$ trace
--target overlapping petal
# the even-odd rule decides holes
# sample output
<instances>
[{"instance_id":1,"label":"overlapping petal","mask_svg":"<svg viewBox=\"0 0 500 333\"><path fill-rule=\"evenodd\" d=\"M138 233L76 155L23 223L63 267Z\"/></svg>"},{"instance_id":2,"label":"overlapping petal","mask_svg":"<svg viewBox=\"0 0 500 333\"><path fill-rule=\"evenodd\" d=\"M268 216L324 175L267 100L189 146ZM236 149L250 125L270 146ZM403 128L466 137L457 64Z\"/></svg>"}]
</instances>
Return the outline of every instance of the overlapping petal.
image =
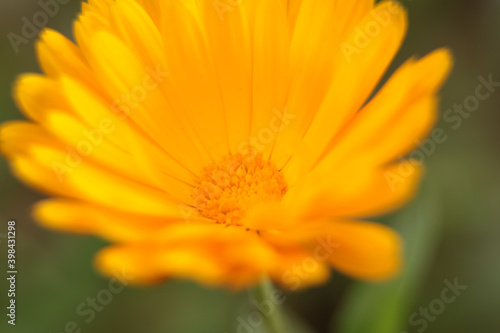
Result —
<instances>
[{"instance_id":1,"label":"overlapping petal","mask_svg":"<svg viewBox=\"0 0 500 333\"><path fill-rule=\"evenodd\" d=\"M376 94L375 90L401 45L407 29L406 12L397 1L349 0L228 1L166 0L88 0L74 26L76 44L55 31L45 29L36 47L43 74L22 75L15 86L15 98L20 108L31 121L6 123L0 129L0 149L9 160L15 174L33 187L57 197L35 205L34 216L44 226L63 231L96 235L114 243L97 254L96 266L108 276L126 270L134 283L153 283L169 278L190 278L205 284L243 288L267 276L287 288L294 289L324 282L331 266L346 274L366 280L379 280L395 276L401 267L401 241L395 232L384 226L357 219L387 213L407 202L416 190L424 170L418 161L402 159L425 137L435 121L438 102L437 93L451 67L451 58L447 50L438 50L421 59L411 59L401 66ZM194 199L196 187L205 170L226 158L258 153L276 170L262 174L282 174L287 185L280 201L265 201L249 208L236 224L221 224L202 214ZM232 193L244 195L256 180L239 176L230 179Z\"/></svg>"}]
</instances>

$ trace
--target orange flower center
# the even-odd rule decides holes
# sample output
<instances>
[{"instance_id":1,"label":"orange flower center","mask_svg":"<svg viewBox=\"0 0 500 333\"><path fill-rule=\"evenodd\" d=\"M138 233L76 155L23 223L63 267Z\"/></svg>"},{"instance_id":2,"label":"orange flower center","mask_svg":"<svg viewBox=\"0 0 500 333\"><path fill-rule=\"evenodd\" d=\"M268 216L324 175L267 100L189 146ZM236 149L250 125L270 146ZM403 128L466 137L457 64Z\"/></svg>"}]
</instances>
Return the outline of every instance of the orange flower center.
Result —
<instances>
[{"instance_id":1,"label":"orange flower center","mask_svg":"<svg viewBox=\"0 0 500 333\"><path fill-rule=\"evenodd\" d=\"M197 181L193 196L196 207L202 215L219 223L230 225L242 225L238 222L244 217L246 212L259 203L280 201L287 189L287 186L283 175L270 161L262 159L262 155L251 154L247 155L237 154L228 156L219 163L214 163L205 168L201 176Z\"/></svg>"}]
</instances>

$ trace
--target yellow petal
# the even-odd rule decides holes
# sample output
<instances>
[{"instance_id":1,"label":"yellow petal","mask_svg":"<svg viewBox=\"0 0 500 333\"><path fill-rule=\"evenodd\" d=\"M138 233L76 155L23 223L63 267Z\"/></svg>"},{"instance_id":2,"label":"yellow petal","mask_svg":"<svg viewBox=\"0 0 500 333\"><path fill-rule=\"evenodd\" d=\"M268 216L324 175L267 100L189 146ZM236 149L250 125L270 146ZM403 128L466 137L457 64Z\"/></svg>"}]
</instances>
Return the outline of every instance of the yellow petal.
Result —
<instances>
[{"instance_id":1,"label":"yellow petal","mask_svg":"<svg viewBox=\"0 0 500 333\"><path fill-rule=\"evenodd\" d=\"M298 213L308 218L318 218L324 216L349 217L371 217L383 214L398 208L409 201L417 190L419 182L422 176L422 169L421 162L413 160L407 160L387 166L381 167L372 171L366 171L367 165L360 164L355 168L344 169L333 176L329 173L323 175L323 181L319 180L315 183L308 183L296 198L288 202Z\"/></svg>"},{"instance_id":2,"label":"yellow petal","mask_svg":"<svg viewBox=\"0 0 500 333\"><path fill-rule=\"evenodd\" d=\"M332 144L332 148L327 157L320 163L320 167L325 164L324 168L332 169L336 163L345 163L350 160L355 159L359 160L362 154L365 162L371 165L384 164L404 155L415 148L433 125L436 118L437 99L435 95L449 72L452 61L448 50L437 50L417 62L409 61L394 74L375 97L362 109Z\"/></svg>"},{"instance_id":3,"label":"yellow petal","mask_svg":"<svg viewBox=\"0 0 500 333\"><path fill-rule=\"evenodd\" d=\"M53 199L39 202L34 208L34 218L46 227L62 231L74 233L91 234L97 235L111 241L121 242L126 241L138 241L152 236L160 230L169 226L175 223L182 224L186 222L181 215L181 209L177 217L160 217L143 214L126 213L115 209L111 209L86 202L66 199ZM191 222L196 223L201 223L204 219L196 216L192 211L193 215L189 217Z\"/></svg>"},{"instance_id":4,"label":"yellow petal","mask_svg":"<svg viewBox=\"0 0 500 333\"><path fill-rule=\"evenodd\" d=\"M303 228L289 231L281 237L298 240L308 244L315 255L316 260L320 262L329 262L336 270L356 278L367 280L381 280L390 278L397 274L401 268L402 250L402 243L398 234L384 225L368 222L331 220L319 220L307 224Z\"/></svg>"},{"instance_id":5,"label":"yellow petal","mask_svg":"<svg viewBox=\"0 0 500 333\"><path fill-rule=\"evenodd\" d=\"M137 54L114 35L106 32L98 32L92 39L90 46L91 57L89 61L96 72L103 85L107 87L110 98L110 105L116 105L135 123L142 133L163 148L164 152L180 163L184 167L193 172L202 168L206 162L196 144L196 138L189 136L183 125L184 121L174 112L168 103L160 87L169 75L165 68L150 68L139 58ZM105 48L109 51L104 53L100 51ZM178 139L182 140L183 144L178 144ZM73 97L76 93L71 94L67 95Z\"/></svg>"},{"instance_id":6,"label":"yellow petal","mask_svg":"<svg viewBox=\"0 0 500 333\"><path fill-rule=\"evenodd\" d=\"M61 90L61 87L56 80L37 74L25 74L18 77L14 87L14 97L19 107L27 117L38 122L43 124L46 118L48 111L52 109L65 110L71 113L71 109L70 106Z\"/></svg>"},{"instance_id":7,"label":"yellow petal","mask_svg":"<svg viewBox=\"0 0 500 333\"><path fill-rule=\"evenodd\" d=\"M121 267L130 267L138 276L136 283L147 283L158 278L178 277L191 278L208 285L228 285L234 288L239 288L256 282L276 265L278 258L271 248L255 234L246 232L243 228L228 228L213 224L205 226L201 225L173 226L162 231L153 238L146 241L111 247L102 251L97 258L97 264L101 271L107 274ZM140 272L141 268L149 272Z\"/></svg>"},{"instance_id":8,"label":"yellow petal","mask_svg":"<svg viewBox=\"0 0 500 333\"><path fill-rule=\"evenodd\" d=\"M92 79L92 75L87 63L80 49L71 41L59 33L53 30L46 28L40 35L40 41L36 44L37 48L38 57L41 67L47 75L55 78L63 74L79 78L89 84L94 83ZM60 54L64 54L63 58Z\"/></svg>"},{"instance_id":9,"label":"yellow petal","mask_svg":"<svg viewBox=\"0 0 500 333\"><path fill-rule=\"evenodd\" d=\"M345 44L357 48L360 54L348 55L341 49L335 58L335 76L330 84L328 92L291 161L286 167L291 177L297 177L301 172L307 172L316 163L337 133L346 123L361 107L365 103L389 65L399 48L406 32L407 24L406 12L399 3L392 1L386 1L379 4L372 13L368 14L359 25L359 29L365 29L374 22L378 24L378 34L374 34L362 49L358 41L359 31L355 30L345 39ZM382 12L389 16L384 26L376 20L372 15L382 15ZM378 66L373 66L375 61Z\"/></svg>"},{"instance_id":10,"label":"yellow petal","mask_svg":"<svg viewBox=\"0 0 500 333\"><path fill-rule=\"evenodd\" d=\"M64 76L61 80L62 86L73 108L79 116L94 128L98 127L104 121L110 120L110 124L115 129L107 136L115 143L131 154L140 165L143 172L153 180L157 180L158 184L170 184L169 178L173 178L189 184L193 174L179 161L175 159L145 133L132 121L125 115L115 111L111 105L86 87L80 83ZM186 199L190 194L184 193Z\"/></svg>"},{"instance_id":11,"label":"yellow petal","mask_svg":"<svg viewBox=\"0 0 500 333\"><path fill-rule=\"evenodd\" d=\"M2 151L9 151L11 164L17 176L31 185L50 193L88 200L92 202L125 211L163 216L179 216L181 202L177 202L163 191L114 174L105 168L94 164L83 155L62 144L45 133L39 133L40 138L34 137L32 141L24 141L23 145L17 147L11 144L11 139L2 142Z\"/></svg>"},{"instance_id":12,"label":"yellow petal","mask_svg":"<svg viewBox=\"0 0 500 333\"><path fill-rule=\"evenodd\" d=\"M233 153L237 151L239 145L247 141L250 134L251 126L253 95L252 91L253 37L255 33L255 21L256 9L261 1L235 1L231 2L216 0L201 2L199 12L201 16L201 24L209 42L210 54L216 69L218 79L216 83L219 89L223 102L230 148Z\"/></svg>"},{"instance_id":13,"label":"yellow petal","mask_svg":"<svg viewBox=\"0 0 500 333\"><path fill-rule=\"evenodd\" d=\"M253 39L252 89L252 102L250 136L250 142L257 151L267 156L272 152L276 140L284 126L284 116L286 105L287 86L289 71L289 52L290 38L287 23L286 10L282 1L262 1L257 1ZM245 152L240 149L240 154Z\"/></svg>"},{"instance_id":14,"label":"yellow petal","mask_svg":"<svg viewBox=\"0 0 500 333\"><path fill-rule=\"evenodd\" d=\"M279 167L285 164L296 149L321 105L330 88L333 78L338 75L336 67L346 67L344 55L339 53L339 45L353 29L372 10L373 0L350 1L346 0L335 1L321 0L289 1L288 8L291 22L289 26L292 30L290 52L290 81L287 86L288 92L288 99L286 108L289 115L285 120L283 130L279 133L277 145L272 155Z\"/></svg>"},{"instance_id":15,"label":"yellow petal","mask_svg":"<svg viewBox=\"0 0 500 333\"><path fill-rule=\"evenodd\" d=\"M152 19L144 9L134 0L122 0L114 2L110 9L112 28L121 39L131 48L137 51L143 60L149 65L153 65L160 64L163 68L167 68L165 55L166 51L164 47L161 34Z\"/></svg>"},{"instance_id":16,"label":"yellow petal","mask_svg":"<svg viewBox=\"0 0 500 333\"><path fill-rule=\"evenodd\" d=\"M176 52L166 52L165 57L168 62L170 75L163 88L166 96L170 96L171 102L190 136L194 137L201 148L208 156L208 160L218 160L229 153L230 149L225 106L214 56L213 56L206 33L200 25L201 16L200 11L192 0L184 2L171 1L164 15L161 28L162 37L166 50L176 50ZM242 115L243 120L247 122L249 120ZM180 29L183 33L179 34Z\"/></svg>"},{"instance_id":17,"label":"yellow petal","mask_svg":"<svg viewBox=\"0 0 500 333\"><path fill-rule=\"evenodd\" d=\"M332 241L339 245L334 249L330 262L336 269L351 276L362 279L375 280L391 278L398 273L401 267L401 241L399 236L391 229L381 225L365 222L333 222L331 226L325 234L326 237L331 236Z\"/></svg>"}]
</instances>

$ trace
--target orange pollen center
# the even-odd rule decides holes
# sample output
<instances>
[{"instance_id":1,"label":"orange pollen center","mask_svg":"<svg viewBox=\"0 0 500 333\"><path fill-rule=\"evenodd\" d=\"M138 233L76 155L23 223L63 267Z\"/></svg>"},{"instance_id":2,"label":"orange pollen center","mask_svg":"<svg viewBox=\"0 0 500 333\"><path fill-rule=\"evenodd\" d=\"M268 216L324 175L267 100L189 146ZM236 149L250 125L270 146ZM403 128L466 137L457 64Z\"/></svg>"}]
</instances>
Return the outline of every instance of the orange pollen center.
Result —
<instances>
[{"instance_id":1,"label":"orange pollen center","mask_svg":"<svg viewBox=\"0 0 500 333\"><path fill-rule=\"evenodd\" d=\"M261 155L252 154L248 155L237 154L226 157L219 163L213 163L206 167L201 176L197 179L193 195L196 208L204 216L214 220L218 223L230 225L242 225L238 222L243 218L248 210L260 203L280 201L288 188L283 175L270 161L263 159Z\"/></svg>"}]
</instances>

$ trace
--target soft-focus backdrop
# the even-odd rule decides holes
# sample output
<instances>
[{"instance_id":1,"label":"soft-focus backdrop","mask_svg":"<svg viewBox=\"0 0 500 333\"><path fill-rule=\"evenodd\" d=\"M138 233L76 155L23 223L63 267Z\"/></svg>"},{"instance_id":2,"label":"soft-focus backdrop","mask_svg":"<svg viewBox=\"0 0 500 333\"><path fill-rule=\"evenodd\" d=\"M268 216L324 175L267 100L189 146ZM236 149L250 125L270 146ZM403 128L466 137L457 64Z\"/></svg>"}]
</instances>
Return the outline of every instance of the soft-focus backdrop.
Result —
<instances>
[{"instance_id":1,"label":"soft-focus backdrop","mask_svg":"<svg viewBox=\"0 0 500 333\"><path fill-rule=\"evenodd\" d=\"M411 332L500 333L500 115L500 86L490 87L491 95L474 106L476 89L481 82L479 77L500 83L500 0L401 0L410 12L410 29L405 43L395 62L395 66L413 55L423 55L438 47L449 46L455 57L455 68L441 94L441 114L438 126L445 134L444 139L427 143L418 152L428 165L426 178L419 195L412 203L397 213L378 219L394 226L405 238L408 258L405 272L399 279L385 284L366 284L352 281L338 274L326 285L287 295L284 306L291 317L317 332L362 333L390 333ZM210 289L185 281L170 281L152 289L129 287L106 298L109 281L95 273L92 264L93 254L105 243L97 239L57 233L40 228L30 217L30 207L43 196L24 186L11 175L6 161L2 157L0 164L1 199L0 204L0 289L1 296L0 332L44 333L81 332L209 333L239 332L246 333L259 332L251 324L248 294ZM20 35L24 18L31 19L41 8L37 0L0 0L1 49L0 54L0 121L23 118L11 98L11 87L16 76L23 72L38 72L34 51L34 38L30 38L15 51L7 37L10 32ZM6 311L8 286L6 281L7 223L11 219L17 220L17 326L7 325ZM72 22L80 8L80 0L63 0L58 12L46 25L71 36ZM448 110L465 103L473 110L462 115ZM106 302L92 307L88 302L99 296Z\"/></svg>"}]
</instances>

